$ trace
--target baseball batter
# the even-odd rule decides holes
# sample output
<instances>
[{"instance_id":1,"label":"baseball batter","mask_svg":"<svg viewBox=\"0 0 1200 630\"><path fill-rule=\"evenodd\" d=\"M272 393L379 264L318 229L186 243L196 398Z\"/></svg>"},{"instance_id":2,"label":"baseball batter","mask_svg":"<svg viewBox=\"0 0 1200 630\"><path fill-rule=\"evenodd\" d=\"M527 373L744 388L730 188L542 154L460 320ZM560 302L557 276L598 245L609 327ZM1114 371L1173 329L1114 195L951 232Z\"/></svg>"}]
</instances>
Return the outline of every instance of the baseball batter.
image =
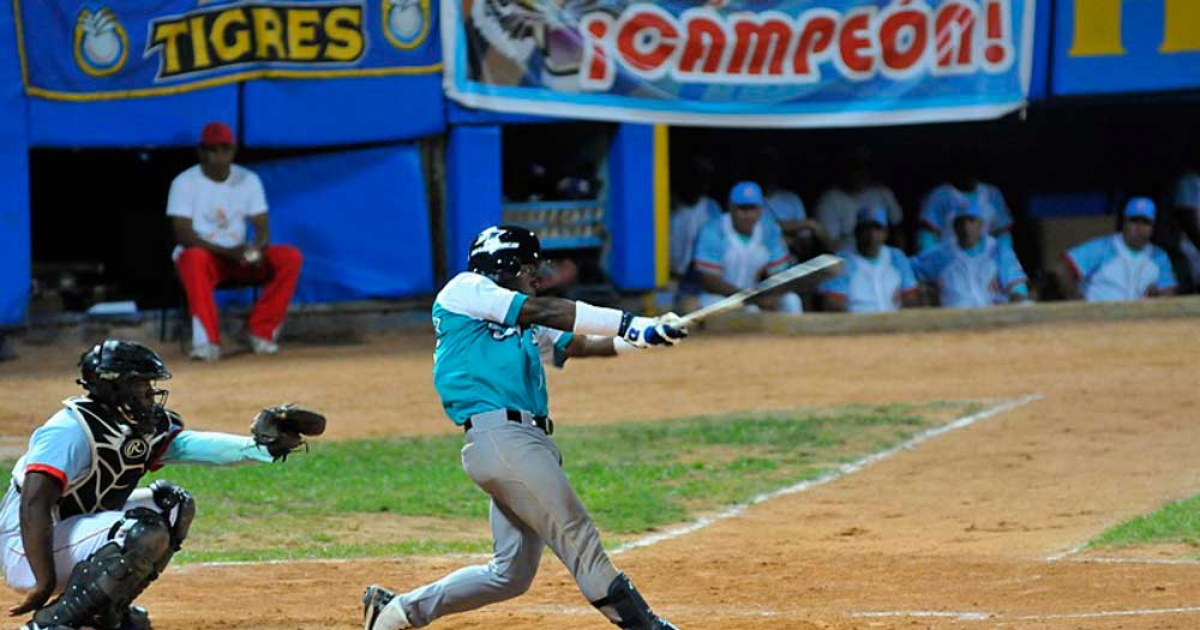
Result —
<instances>
[{"instance_id":1,"label":"baseball batter","mask_svg":"<svg viewBox=\"0 0 1200 630\"><path fill-rule=\"evenodd\" d=\"M465 567L437 581L400 595L374 584L364 592L364 630L396 630L425 626L438 618L518 596L529 588L538 568L543 547L548 545L573 575L584 596L613 623L627 630L672 630L676 627L655 615L627 577L612 565L590 516L562 471L562 455L552 439L543 361L548 358L560 367L569 357L608 356L648 346L672 346L687 336L674 314L653 319L570 300L536 297L541 244L533 233L520 227L500 226L481 231L470 248L469 270L453 278L438 294L432 312L437 341L432 375L447 416L465 431L462 464L469 478L491 497L490 518L495 555L489 564Z\"/></svg>"},{"instance_id":2,"label":"baseball batter","mask_svg":"<svg viewBox=\"0 0 1200 630\"><path fill-rule=\"evenodd\" d=\"M1150 243L1156 215L1156 206L1152 200L1142 197L1129 199L1123 211L1123 222L1120 232L1093 239L1075 247L1063 254L1068 273L1059 275L1069 296L1079 293L1086 301L1107 301L1130 300L1175 294L1177 283L1172 266L1165 252Z\"/></svg>"},{"instance_id":3,"label":"baseball batter","mask_svg":"<svg viewBox=\"0 0 1200 630\"><path fill-rule=\"evenodd\" d=\"M984 227L981 210L977 204L969 204L958 211L950 221L956 239L941 243L912 259L913 271L918 279L935 285L938 290L940 304L944 307L957 308L979 308L999 304L1023 302L1028 299L1027 277L1011 247L1003 242L983 233Z\"/></svg>"},{"instance_id":4,"label":"baseball batter","mask_svg":"<svg viewBox=\"0 0 1200 630\"><path fill-rule=\"evenodd\" d=\"M145 488L135 489L142 476L169 463L184 462L224 465L280 459L291 449L260 448L254 438L184 429L180 417L163 406L167 393L155 384L171 377L157 353L137 343L108 339L82 355L80 382L88 396L72 398L31 436L27 452L16 463L0 512L0 540L5 581L12 588L25 593L25 599L8 610L12 616L36 612L22 630L73 630L86 627L104 630L144 630L151 627L146 611L132 603L159 575L186 538L195 508L191 494L162 479ZM55 591L63 594L47 605Z\"/></svg>"}]
</instances>

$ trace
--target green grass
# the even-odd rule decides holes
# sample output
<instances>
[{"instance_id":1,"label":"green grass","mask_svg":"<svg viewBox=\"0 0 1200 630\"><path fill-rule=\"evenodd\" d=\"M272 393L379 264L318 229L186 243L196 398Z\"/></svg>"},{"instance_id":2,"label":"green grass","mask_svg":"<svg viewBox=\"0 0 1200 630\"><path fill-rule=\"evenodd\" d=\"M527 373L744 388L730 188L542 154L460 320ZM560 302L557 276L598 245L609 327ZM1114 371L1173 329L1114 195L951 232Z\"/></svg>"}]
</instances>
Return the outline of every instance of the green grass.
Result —
<instances>
[{"instance_id":1,"label":"green grass","mask_svg":"<svg viewBox=\"0 0 1200 630\"><path fill-rule=\"evenodd\" d=\"M293 456L287 463L226 468L175 465L145 479L166 478L189 490L197 498L198 514L180 559L184 562L386 556L489 551L488 497L470 481L460 467L461 435L447 436L315 442L310 453ZM972 411L973 405L940 403L931 405L849 406L832 409L747 414L583 427L561 426L555 438L564 454L564 469L607 540L621 539L674 524L803 480L895 444L924 429Z\"/></svg>"},{"instance_id":2,"label":"green grass","mask_svg":"<svg viewBox=\"0 0 1200 630\"><path fill-rule=\"evenodd\" d=\"M1090 543L1088 547L1115 547L1154 544L1182 544L1200 548L1200 494L1181 501L1170 503L1153 513L1135 518L1106 531Z\"/></svg>"}]
</instances>

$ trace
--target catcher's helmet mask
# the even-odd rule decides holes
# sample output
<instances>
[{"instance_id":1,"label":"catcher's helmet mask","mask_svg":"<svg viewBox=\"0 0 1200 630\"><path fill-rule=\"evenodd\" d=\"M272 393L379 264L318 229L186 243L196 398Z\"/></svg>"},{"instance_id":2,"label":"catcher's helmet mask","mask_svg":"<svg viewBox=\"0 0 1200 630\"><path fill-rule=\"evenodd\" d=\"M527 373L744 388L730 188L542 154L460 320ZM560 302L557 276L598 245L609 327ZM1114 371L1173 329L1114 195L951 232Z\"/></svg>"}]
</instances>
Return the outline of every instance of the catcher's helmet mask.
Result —
<instances>
[{"instance_id":1,"label":"catcher's helmet mask","mask_svg":"<svg viewBox=\"0 0 1200 630\"><path fill-rule=\"evenodd\" d=\"M469 251L468 270L488 277L502 286L510 285L525 265L540 266L542 261L539 238L530 230L518 226L502 225L487 228L478 234L474 240Z\"/></svg>"},{"instance_id":2,"label":"catcher's helmet mask","mask_svg":"<svg viewBox=\"0 0 1200 630\"><path fill-rule=\"evenodd\" d=\"M82 376L76 381L88 392L90 399L114 409L119 419L132 426L142 435L151 435L166 416L165 407L168 391L156 387L156 382L170 379L171 375L160 356L150 348L134 342L114 339L108 339L94 346L82 355L79 361Z\"/></svg>"}]
</instances>

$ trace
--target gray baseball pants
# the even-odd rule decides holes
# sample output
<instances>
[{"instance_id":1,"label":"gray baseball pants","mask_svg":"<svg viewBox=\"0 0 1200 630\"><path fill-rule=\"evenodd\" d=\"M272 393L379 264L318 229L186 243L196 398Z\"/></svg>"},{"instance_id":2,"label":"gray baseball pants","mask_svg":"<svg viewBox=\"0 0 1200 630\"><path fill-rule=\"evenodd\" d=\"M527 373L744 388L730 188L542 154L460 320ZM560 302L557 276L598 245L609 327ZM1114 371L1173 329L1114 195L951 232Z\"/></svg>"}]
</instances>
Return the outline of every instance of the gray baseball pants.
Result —
<instances>
[{"instance_id":1,"label":"gray baseball pants","mask_svg":"<svg viewBox=\"0 0 1200 630\"><path fill-rule=\"evenodd\" d=\"M538 427L500 420L493 423L478 423L466 433L461 462L470 479L491 496L490 521L494 541L493 558L488 564L464 567L437 581L399 596L404 611L413 627L422 627L445 615L470 610L518 596L528 590L536 574L544 544L550 547L572 574L584 596L591 602L604 598L618 573L606 554L590 516L562 471L562 454L555 443ZM607 608L601 612L613 618Z\"/></svg>"}]
</instances>

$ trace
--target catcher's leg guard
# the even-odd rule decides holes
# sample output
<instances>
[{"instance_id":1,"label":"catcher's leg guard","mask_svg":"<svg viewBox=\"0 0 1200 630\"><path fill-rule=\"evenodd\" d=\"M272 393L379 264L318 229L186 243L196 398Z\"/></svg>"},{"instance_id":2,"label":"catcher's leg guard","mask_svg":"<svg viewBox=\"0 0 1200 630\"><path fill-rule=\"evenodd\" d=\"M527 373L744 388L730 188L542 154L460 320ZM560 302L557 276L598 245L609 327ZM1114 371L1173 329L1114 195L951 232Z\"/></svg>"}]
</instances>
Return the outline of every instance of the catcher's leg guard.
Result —
<instances>
[{"instance_id":1,"label":"catcher's leg guard","mask_svg":"<svg viewBox=\"0 0 1200 630\"><path fill-rule=\"evenodd\" d=\"M621 573L611 583L606 597L591 602L593 606L600 610L615 624L625 630L678 630L678 628L669 622L656 616L625 574Z\"/></svg>"},{"instance_id":2,"label":"catcher's leg guard","mask_svg":"<svg viewBox=\"0 0 1200 630\"><path fill-rule=\"evenodd\" d=\"M171 531L164 517L156 511L144 508L136 508L127 512L117 532L117 538L101 547L89 558L75 566L63 593L55 601L35 613L33 622L43 627L90 627L114 618L113 610L125 612L129 606L160 573L168 564L173 553Z\"/></svg>"}]
</instances>

